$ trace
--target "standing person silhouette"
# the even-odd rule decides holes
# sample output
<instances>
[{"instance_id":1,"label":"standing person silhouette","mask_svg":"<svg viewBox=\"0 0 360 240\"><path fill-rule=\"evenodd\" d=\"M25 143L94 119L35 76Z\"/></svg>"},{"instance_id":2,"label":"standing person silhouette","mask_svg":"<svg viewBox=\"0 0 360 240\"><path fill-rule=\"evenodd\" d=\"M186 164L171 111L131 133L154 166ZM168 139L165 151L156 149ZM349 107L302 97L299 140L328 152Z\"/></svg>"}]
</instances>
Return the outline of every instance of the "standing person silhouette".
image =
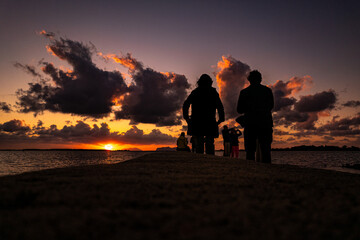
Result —
<instances>
[{"instance_id":1,"label":"standing person silhouette","mask_svg":"<svg viewBox=\"0 0 360 240\"><path fill-rule=\"evenodd\" d=\"M206 154L215 154L214 139L218 137L219 135L218 125L225 120L224 108L218 93L215 88L212 87L212 80L210 76L204 73L197 82L198 87L194 89L185 101L183 105L183 117L187 122L191 131L188 131L188 134L196 138L197 145L196 148L196 153L204 153L204 142L205 144ZM216 122L216 110L218 111L219 118ZM189 110L191 104L191 116L189 116Z\"/></svg>"},{"instance_id":2,"label":"standing person silhouette","mask_svg":"<svg viewBox=\"0 0 360 240\"><path fill-rule=\"evenodd\" d=\"M230 133L227 125L224 125L223 128L222 132L224 148L224 154L222 155L226 156L230 156L231 151L230 138Z\"/></svg>"},{"instance_id":3,"label":"standing person silhouette","mask_svg":"<svg viewBox=\"0 0 360 240\"><path fill-rule=\"evenodd\" d=\"M242 90L241 90L238 102L237 109L238 113L244 114L244 142L246 154L246 159L251 160L255 160L256 142L258 140L261 151L261 162L271 163L271 149L273 126L272 114L271 111L274 106L274 101L273 94L271 89L261 84L262 78L261 73L256 70L250 72L248 79L250 83L250 86Z\"/></svg>"}]
</instances>

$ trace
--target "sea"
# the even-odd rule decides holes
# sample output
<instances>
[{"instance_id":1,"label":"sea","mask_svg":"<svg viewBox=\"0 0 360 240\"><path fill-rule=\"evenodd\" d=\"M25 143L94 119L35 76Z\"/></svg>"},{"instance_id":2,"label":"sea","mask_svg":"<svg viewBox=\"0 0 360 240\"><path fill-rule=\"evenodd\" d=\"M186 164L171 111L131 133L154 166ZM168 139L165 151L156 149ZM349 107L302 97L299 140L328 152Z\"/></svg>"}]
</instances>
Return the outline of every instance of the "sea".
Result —
<instances>
[{"instance_id":1,"label":"sea","mask_svg":"<svg viewBox=\"0 0 360 240\"><path fill-rule=\"evenodd\" d=\"M127 161L152 152L118 151L85 151L63 150L34 151L29 150L24 151L0 151L0 176L19 174L25 172L36 171L45 169L66 167L71 166L78 166L100 164L112 164ZM296 165L307 168L318 168L360 174L360 170L342 167L348 165L360 164L360 151L272 151L272 163L277 164ZM240 151L239 161L245 159L245 151ZM223 151L216 151L216 155L222 156Z\"/></svg>"}]
</instances>

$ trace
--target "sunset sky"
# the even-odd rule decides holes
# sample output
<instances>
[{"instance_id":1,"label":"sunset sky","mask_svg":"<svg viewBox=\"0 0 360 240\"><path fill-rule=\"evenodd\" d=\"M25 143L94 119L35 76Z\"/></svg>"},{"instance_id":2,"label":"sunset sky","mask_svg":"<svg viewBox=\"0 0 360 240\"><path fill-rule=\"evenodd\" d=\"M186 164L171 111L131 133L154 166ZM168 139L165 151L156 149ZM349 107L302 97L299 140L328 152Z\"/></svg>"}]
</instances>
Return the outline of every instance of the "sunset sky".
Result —
<instances>
[{"instance_id":1,"label":"sunset sky","mask_svg":"<svg viewBox=\"0 0 360 240\"><path fill-rule=\"evenodd\" d=\"M0 149L45 148L61 148L126 149L154 150L159 147L175 146L176 139L186 126L181 110L183 102L196 85L198 79L204 72L211 76L224 104L227 124L234 125L233 119L237 117L236 105L240 90L248 85L246 74L255 68L263 74L263 84L272 88L275 97L274 122L275 126L273 147L289 147L299 145L317 145L360 146L360 1L355 1L206 1L22 1L0 0ZM220 150L222 138L217 138L216 148Z\"/></svg>"}]
</instances>

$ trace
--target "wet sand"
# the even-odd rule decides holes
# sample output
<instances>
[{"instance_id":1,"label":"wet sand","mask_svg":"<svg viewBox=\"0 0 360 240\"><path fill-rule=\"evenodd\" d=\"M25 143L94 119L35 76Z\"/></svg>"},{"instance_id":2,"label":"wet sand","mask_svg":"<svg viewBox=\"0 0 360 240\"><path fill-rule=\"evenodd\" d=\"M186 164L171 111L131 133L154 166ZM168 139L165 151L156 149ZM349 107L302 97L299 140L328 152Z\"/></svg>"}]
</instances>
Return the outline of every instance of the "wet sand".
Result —
<instances>
[{"instance_id":1,"label":"wet sand","mask_svg":"<svg viewBox=\"0 0 360 240\"><path fill-rule=\"evenodd\" d=\"M354 174L284 165L269 165L243 160L185 153L171 152L149 154L133 160L113 165L97 165L45 170L0 178L0 239L241 239L360 239L360 175Z\"/></svg>"}]
</instances>

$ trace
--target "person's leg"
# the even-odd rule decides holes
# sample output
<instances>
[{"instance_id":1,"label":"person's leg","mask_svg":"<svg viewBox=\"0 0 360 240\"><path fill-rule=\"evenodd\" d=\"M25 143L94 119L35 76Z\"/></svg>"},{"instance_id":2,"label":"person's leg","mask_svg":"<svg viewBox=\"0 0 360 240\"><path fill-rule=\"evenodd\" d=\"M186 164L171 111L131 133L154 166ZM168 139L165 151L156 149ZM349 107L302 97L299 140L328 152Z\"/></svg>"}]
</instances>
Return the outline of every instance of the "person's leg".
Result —
<instances>
[{"instance_id":1,"label":"person's leg","mask_svg":"<svg viewBox=\"0 0 360 240\"><path fill-rule=\"evenodd\" d=\"M194 154L196 152L197 140L195 136L192 136L192 148L191 150Z\"/></svg>"},{"instance_id":2,"label":"person's leg","mask_svg":"<svg viewBox=\"0 0 360 240\"><path fill-rule=\"evenodd\" d=\"M240 157L239 156L239 146L234 146L235 159L236 158Z\"/></svg>"},{"instance_id":3,"label":"person's leg","mask_svg":"<svg viewBox=\"0 0 360 240\"><path fill-rule=\"evenodd\" d=\"M271 152L272 134L272 128L268 128L270 129L263 129L261 133L259 135L259 140L261 151L262 158L261 162L266 163L271 163Z\"/></svg>"},{"instance_id":4,"label":"person's leg","mask_svg":"<svg viewBox=\"0 0 360 240\"><path fill-rule=\"evenodd\" d=\"M230 142L224 142L224 156L230 156L231 149Z\"/></svg>"},{"instance_id":5,"label":"person's leg","mask_svg":"<svg viewBox=\"0 0 360 240\"><path fill-rule=\"evenodd\" d=\"M231 150L231 146L230 142L226 142L227 152L227 156L230 156Z\"/></svg>"},{"instance_id":6,"label":"person's leg","mask_svg":"<svg viewBox=\"0 0 360 240\"><path fill-rule=\"evenodd\" d=\"M205 139L206 154L209 154L214 155L215 153L214 138L212 137L206 136Z\"/></svg>"},{"instance_id":7,"label":"person's leg","mask_svg":"<svg viewBox=\"0 0 360 240\"><path fill-rule=\"evenodd\" d=\"M244 129L244 143L246 154L246 159L249 160L255 160L256 142L256 133L255 129L249 128L249 127Z\"/></svg>"},{"instance_id":8,"label":"person's leg","mask_svg":"<svg viewBox=\"0 0 360 240\"><path fill-rule=\"evenodd\" d=\"M200 153L203 154L204 152L204 136L196 136L196 153Z\"/></svg>"}]
</instances>

